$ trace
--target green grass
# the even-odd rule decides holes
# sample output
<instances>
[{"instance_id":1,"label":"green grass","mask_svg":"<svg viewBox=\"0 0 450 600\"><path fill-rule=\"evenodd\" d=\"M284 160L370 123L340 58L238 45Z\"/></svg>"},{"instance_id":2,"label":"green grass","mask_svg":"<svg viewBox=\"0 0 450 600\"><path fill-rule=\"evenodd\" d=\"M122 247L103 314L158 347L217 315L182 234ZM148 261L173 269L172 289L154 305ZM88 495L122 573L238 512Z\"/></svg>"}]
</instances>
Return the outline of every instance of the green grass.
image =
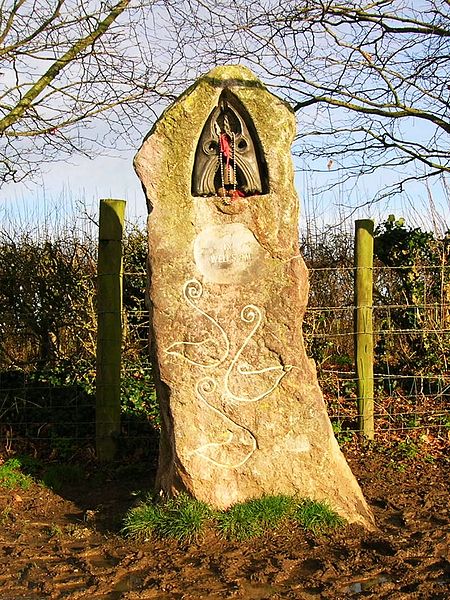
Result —
<instances>
[{"instance_id":1,"label":"green grass","mask_svg":"<svg viewBox=\"0 0 450 600\"><path fill-rule=\"evenodd\" d=\"M138 540L148 539L153 535L160 537L171 537L183 542L190 542L196 539L214 515L211 509L204 503L194 499L185 494L181 494L175 498L169 499L163 503L157 504L151 497L137 507L129 511L124 519L123 533Z\"/></svg>"},{"instance_id":2,"label":"green grass","mask_svg":"<svg viewBox=\"0 0 450 600\"><path fill-rule=\"evenodd\" d=\"M155 504L152 499L147 499L138 506L129 510L125 517L122 532L127 536L135 539L141 541L149 539L153 534L158 532L163 519L163 506Z\"/></svg>"},{"instance_id":3,"label":"green grass","mask_svg":"<svg viewBox=\"0 0 450 600\"><path fill-rule=\"evenodd\" d=\"M183 542L190 542L196 539L210 527L215 527L222 538L239 541L260 536L269 531L274 530L287 523L296 524L317 534L343 525L345 521L325 503L309 500L298 500L286 495L267 496L234 505L225 511L214 511L205 504L194 499L185 494L180 494L178 497L157 503L154 498L148 498L135 508L131 508L125 517L122 531L124 535L140 541L149 539L155 536L173 538Z\"/></svg>"},{"instance_id":4,"label":"green grass","mask_svg":"<svg viewBox=\"0 0 450 600\"><path fill-rule=\"evenodd\" d=\"M306 499L299 502L293 515L294 520L305 529L317 534L343 526L345 522L343 518L338 515L327 503L315 501L310 499Z\"/></svg>"},{"instance_id":5,"label":"green grass","mask_svg":"<svg viewBox=\"0 0 450 600\"><path fill-rule=\"evenodd\" d=\"M237 504L226 511L220 512L216 515L216 521L219 532L227 539L242 540L259 536L271 529L275 529L285 519L292 514L295 508L295 502L292 497L280 495L281 496L268 496Z\"/></svg>"},{"instance_id":6,"label":"green grass","mask_svg":"<svg viewBox=\"0 0 450 600\"><path fill-rule=\"evenodd\" d=\"M57 492L65 485L76 485L80 484L85 476L85 473L82 467L78 465L65 464L51 465L45 468L41 462L26 456L20 456L10 459L0 465L0 487L11 489L19 488L22 489L28 489L33 482L51 489Z\"/></svg>"},{"instance_id":7,"label":"green grass","mask_svg":"<svg viewBox=\"0 0 450 600\"><path fill-rule=\"evenodd\" d=\"M15 489L19 488L25 490L29 488L33 482L33 479L28 475L23 474L20 470L22 465L20 460L17 458L13 458L8 460L0 466L0 487L8 489Z\"/></svg>"}]
</instances>

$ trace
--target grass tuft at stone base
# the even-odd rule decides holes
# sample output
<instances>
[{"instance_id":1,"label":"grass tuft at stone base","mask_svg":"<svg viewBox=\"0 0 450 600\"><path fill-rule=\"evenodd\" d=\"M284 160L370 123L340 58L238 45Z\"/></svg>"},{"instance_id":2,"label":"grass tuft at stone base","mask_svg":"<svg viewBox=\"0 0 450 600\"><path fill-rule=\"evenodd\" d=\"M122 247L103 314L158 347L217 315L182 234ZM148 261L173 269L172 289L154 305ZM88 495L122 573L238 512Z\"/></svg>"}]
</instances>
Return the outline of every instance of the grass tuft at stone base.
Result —
<instances>
[{"instance_id":1,"label":"grass tuft at stone base","mask_svg":"<svg viewBox=\"0 0 450 600\"><path fill-rule=\"evenodd\" d=\"M146 540L152 537L166 537L176 539L181 542L190 542L196 540L209 528L215 528L220 536L229 540L239 541L260 536L269 531L275 530L288 521L316 534L328 531L344 525L345 521L325 503L306 499L299 500L286 495L268 496L237 504L224 511L214 511L205 504L181 493L178 497L159 502L150 497L126 514L122 530L123 534L137 540Z\"/></svg>"},{"instance_id":2,"label":"grass tuft at stone base","mask_svg":"<svg viewBox=\"0 0 450 600\"><path fill-rule=\"evenodd\" d=\"M281 495L277 496L267 496L234 505L227 510L219 513L216 516L217 529L222 536L228 539L241 541L242 540L261 535L267 531L272 529L276 529L282 522L294 514L296 506L295 500L288 496Z\"/></svg>"},{"instance_id":3,"label":"grass tuft at stone base","mask_svg":"<svg viewBox=\"0 0 450 600\"><path fill-rule=\"evenodd\" d=\"M139 540L146 540L153 536L174 538L182 542L190 542L196 539L213 516L213 511L204 503L194 499L185 494L181 494L175 498L169 499L162 503L158 503L151 497L138 506L130 510L125 517L122 532L129 537Z\"/></svg>"},{"instance_id":4,"label":"grass tuft at stone base","mask_svg":"<svg viewBox=\"0 0 450 600\"><path fill-rule=\"evenodd\" d=\"M305 529L317 533L326 530L331 530L344 525L346 521L336 513L327 503L315 501L309 499L305 499L298 504L293 515L294 520Z\"/></svg>"}]
</instances>

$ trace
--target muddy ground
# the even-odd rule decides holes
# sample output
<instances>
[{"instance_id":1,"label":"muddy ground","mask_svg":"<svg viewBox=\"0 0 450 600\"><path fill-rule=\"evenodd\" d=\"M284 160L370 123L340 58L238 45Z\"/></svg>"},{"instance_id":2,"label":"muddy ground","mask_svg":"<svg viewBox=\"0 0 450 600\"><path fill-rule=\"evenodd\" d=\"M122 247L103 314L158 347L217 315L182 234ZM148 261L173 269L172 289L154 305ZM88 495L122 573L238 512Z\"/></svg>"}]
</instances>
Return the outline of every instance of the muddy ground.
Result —
<instances>
[{"instance_id":1,"label":"muddy ground","mask_svg":"<svg viewBox=\"0 0 450 600\"><path fill-rule=\"evenodd\" d=\"M179 600L220 599L313 599L370 598L396 600L430 599L441 600L450 598L449 465L444 451L439 457L411 457L400 462L387 451L359 448L355 445L346 449L347 457L375 514L379 531L369 534L354 525L328 535L317 536L298 530L284 530L246 543L224 542L211 532L202 540L188 546L165 540L155 540L139 543L124 539L119 532L124 513L136 500L138 491L151 489L153 472L138 465L108 470L88 467L82 483L64 487L58 493L36 484L27 490L0 490L0 596L2 600L59 598L114 599L175 599Z\"/></svg>"}]
</instances>

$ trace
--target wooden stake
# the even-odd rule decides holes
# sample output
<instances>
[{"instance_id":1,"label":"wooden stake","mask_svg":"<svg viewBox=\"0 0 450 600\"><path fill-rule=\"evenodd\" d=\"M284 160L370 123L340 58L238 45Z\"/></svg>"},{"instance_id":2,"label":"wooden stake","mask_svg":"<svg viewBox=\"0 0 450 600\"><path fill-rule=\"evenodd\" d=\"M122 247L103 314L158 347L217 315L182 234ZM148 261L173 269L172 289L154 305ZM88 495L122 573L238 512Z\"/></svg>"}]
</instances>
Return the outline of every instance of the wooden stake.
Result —
<instances>
[{"instance_id":1,"label":"wooden stake","mask_svg":"<svg viewBox=\"0 0 450 600\"><path fill-rule=\"evenodd\" d=\"M97 310L98 320L97 347L96 402L96 447L98 459L102 461L113 461L117 448L117 439L120 432L120 396L122 325L122 295L123 257L122 236L126 202L122 200L100 200L100 214L99 225Z\"/></svg>"},{"instance_id":2,"label":"wooden stake","mask_svg":"<svg viewBox=\"0 0 450 600\"><path fill-rule=\"evenodd\" d=\"M367 439L374 439L374 387L373 364L373 241L374 221L366 219L355 221L355 263L354 328L355 360L359 416L359 429Z\"/></svg>"}]
</instances>

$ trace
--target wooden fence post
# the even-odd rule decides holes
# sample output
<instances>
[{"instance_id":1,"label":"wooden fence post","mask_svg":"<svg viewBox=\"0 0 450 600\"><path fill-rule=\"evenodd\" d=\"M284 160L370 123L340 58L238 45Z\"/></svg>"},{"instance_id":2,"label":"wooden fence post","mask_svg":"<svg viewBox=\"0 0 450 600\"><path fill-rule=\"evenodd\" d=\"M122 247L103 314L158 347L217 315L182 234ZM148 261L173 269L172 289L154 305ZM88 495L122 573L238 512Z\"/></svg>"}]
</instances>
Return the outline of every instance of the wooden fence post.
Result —
<instances>
[{"instance_id":1,"label":"wooden fence post","mask_svg":"<svg viewBox=\"0 0 450 600\"><path fill-rule=\"evenodd\" d=\"M354 299L354 341L358 404L359 424L360 431L369 439L374 439L374 387L373 364L373 242L374 221L367 219L355 221L355 237L354 260L355 272Z\"/></svg>"},{"instance_id":2,"label":"wooden fence post","mask_svg":"<svg viewBox=\"0 0 450 600\"><path fill-rule=\"evenodd\" d=\"M122 322L122 293L123 259L122 236L126 201L107 199L100 202L97 286L97 311L98 321L97 344L96 401L96 446L97 456L100 461L109 461L115 458L117 439L120 432L120 397Z\"/></svg>"}]
</instances>

